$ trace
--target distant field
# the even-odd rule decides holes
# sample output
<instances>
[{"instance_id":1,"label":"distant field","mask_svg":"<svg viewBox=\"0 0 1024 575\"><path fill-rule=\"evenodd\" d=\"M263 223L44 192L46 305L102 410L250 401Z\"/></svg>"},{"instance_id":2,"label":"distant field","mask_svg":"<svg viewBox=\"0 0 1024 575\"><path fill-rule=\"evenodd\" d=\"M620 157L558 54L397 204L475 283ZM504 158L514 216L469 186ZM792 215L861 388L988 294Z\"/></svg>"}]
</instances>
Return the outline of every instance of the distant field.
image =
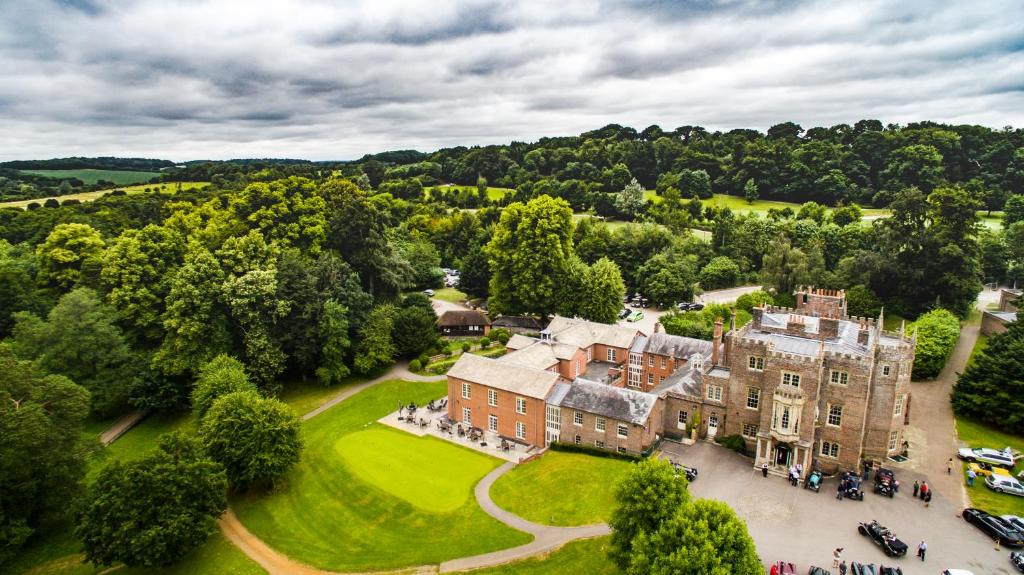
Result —
<instances>
[{"instance_id":1,"label":"distant field","mask_svg":"<svg viewBox=\"0 0 1024 575\"><path fill-rule=\"evenodd\" d=\"M101 180L112 182L117 185L128 185L146 182L161 175L159 172L131 171L86 169L78 170L20 170L24 173L59 179L77 178L87 184L93 184Z\"/></svg>"},{"instance_id":2,"label":"distant field","mask_svg":"<svg viewBox=\"0 0 1024 575\"><path fill-rule=\"evenodd\" d=\"M0 208L24 208L32 202L41 204L51 197L62 202L69 199L76 199L83 202L91 201L109 193L115 189L124 190L128 195L142 193L147 189L168 192L174 192L177 188L178 183L153 184L143 184L128 186L123 186L115 188L60 196L50 196L41 198L4 202L0 202ZM203 187L209 184L209 182L181 182L182 191Z\"/></svg>"},{"instance_id":3,"label":"distant field","mask_svg":"<svg viewBox=\"0 0 1024 575\"><path fill-rule=\"evenodd\" d=\"M506 194L514 192L514 190L509 188L488 187L487 192L489 200L496 201L504 197ZM470 189L474 191L476 190L476 186L461 186L454 185L450 186L436 186L448 190L455 189L459 190ZM425 194L428 198L433 187L429 187L424 189Z\"/></svg>"}]
</instances>

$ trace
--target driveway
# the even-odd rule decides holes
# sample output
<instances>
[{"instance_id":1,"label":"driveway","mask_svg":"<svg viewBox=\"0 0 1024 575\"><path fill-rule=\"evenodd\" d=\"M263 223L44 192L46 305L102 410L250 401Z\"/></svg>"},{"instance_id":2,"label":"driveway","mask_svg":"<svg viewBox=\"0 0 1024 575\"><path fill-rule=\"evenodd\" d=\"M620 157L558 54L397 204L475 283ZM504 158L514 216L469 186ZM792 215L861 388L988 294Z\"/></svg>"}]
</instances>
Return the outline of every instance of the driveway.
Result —
<instances>
[{"instance_id":1,"label":"driveway","mask_svg":"<svg viewBox=\"0 0 1024 575\"><path fill-rule=\"evenodd\" d=\"M835 500L836 479L827 479L819 493L793 487L783 478L772 476L762 478L760 472L752 468L751 460L715 444L700 442L690 446L666 442L661 449L676 460L699 469L699 478L689 486L691 493L697 497L726 501L744 520L764 562L784 560L796 563L798 573L806 573L812 564L830 569L832 549L844 547L843 557L848 562L898 564L906 575L934 574L948 568L969 569L976 574L1009 575L1015 572L1009 563L1007 550L996 551L987 536L958 517L960 505L937 492L928 508L908 494L906 489L923 476L909 471L897 471L902 491L892 499L868 493L863 501ZM906 558L893 560L888 558L868 539L857 533L857 522L875 519L891 530L911 548ZM927 561L922 562L913 556L921 539L928 543Z\"/></svg>"},{"instance_id":2,"label":"driveway","mask_svg":"<svg viewBox=\"0 0 1024 575\"><path fill-rule=\"evenodd\" d=\"M759 290L762 286L742 286L740 287L709 291L697 297L696 301L703 303L729 303L734 301L741 295ZM661 316L672 311L653 308L642 308L644 318L636 322L630 322L623 320L618 322L619 325L636 328L648 335L654 333L654 326L659 320Z\"/></svg>"}]
</instances>

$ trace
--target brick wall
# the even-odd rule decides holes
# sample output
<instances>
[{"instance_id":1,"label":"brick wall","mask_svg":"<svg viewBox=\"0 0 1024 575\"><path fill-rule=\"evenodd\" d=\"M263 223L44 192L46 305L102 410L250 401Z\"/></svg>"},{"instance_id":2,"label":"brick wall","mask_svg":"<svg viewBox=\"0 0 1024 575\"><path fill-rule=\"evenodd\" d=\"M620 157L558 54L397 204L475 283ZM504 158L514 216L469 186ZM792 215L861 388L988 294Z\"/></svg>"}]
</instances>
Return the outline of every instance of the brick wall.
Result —
<instances>
[{"instance_id":1,"label":"brick wall","mask_svg":"<svg viewBox=\"0 0 1024 575\"><path fill-rule=\"evenodd\" d=\"M545 405L543 400L518 395L507 391L494 389L497 394L497 406L491 406L488 402L488 386L468 382L448 376L448 416L455 421L463 422L463 408L470 408L472 425L489 431L489 415L496 415L498 419L498 434L511 438L516 438L516 422L523 422L526 426L526 436L521 440L533 445L544 446ZM523 397L526 402L526 414L516 413L516 397ZM465 399L462 395L462 383L470 383L470 399Z\"/></svg>"}]
</instances>

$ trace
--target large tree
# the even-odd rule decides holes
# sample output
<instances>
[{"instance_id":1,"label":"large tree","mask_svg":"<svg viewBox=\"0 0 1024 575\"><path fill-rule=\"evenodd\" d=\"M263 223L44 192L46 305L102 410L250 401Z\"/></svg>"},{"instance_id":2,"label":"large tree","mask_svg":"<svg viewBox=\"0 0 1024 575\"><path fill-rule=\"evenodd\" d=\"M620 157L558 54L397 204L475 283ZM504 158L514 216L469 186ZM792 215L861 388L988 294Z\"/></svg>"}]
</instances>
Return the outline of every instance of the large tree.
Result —
<instances>
[{"instance_id":1,"label":"large tree","mask_svg":"<svg viewBox=\"0 0 1024 575\"><path fill-rule=\"evenodd\" d=\"M257 482L275 480L281 477L299 461L302 445L300 433L301 421L289 406L275 399L263 398L255 391L238 391L222 396L216 400L204 418L200 428L200 435L211 457L224 466L231 484L240 489L245 489Z\"/></svg>"},{"instance_id":2,"label":"large tree","mask_svg":"<svg viewBox=\"0 0 1024 575\"><path fill-rule=\"evenodd\" d=\"M1005 333L992 336L985 347L959 377L952 395L953 408L958 415L978 419L1015 434L1024 434L1024 316L1018 312L1016 321L1010 324Z\"/></svg>"},{"instance_id":3,"label":"large tree","mask_svg":"<svg viewBox=\"0 0 1024 575\"><path fill-rule=\"evenodd\" d=\"M630 564L626 572L630 575L713 575L756 574L764 571L754 543L747 530L746 525L726 503L718 501L701 499L683 505L672 517L662 522L655 531L640 533L634 541Z\"/></svg>"},{"instance_id":4,"label":"large tree","mask_svg":"<svg viewBox=\"0 0 1024 575\"><path fill-rule=\"evenodd\" d=\"M193 411L198 421L202 421L206 413L219 397L238 391L257 391L256 385L250 382L245 370L245 366L235 358L223 354L216 357L202 367L191 395Z\"/></svg>"},{"instance_id":5,"label":"large tree","mask_svg":"<svg viewBox=\"0 0 1024 575\"><path fill-rule=\"evenodd\" d=\"M65 290L70 289L83 280L83 271L87 278L91 270L98 271L105 244L99 232L87 224L77 223L68 223L55 226L43 243L38 246L37 251L40 266L39 278L42 283Z\"/></svg>"},{"instance_id":6,"label":"large tree","mask_svg":"<svg viewBox=\"0 0 1024 575\"><path fill-rule=\"evenodd\" d=\"M6 344L0 344L0 566L16 552L21 546L47 519L67 513L68 505L78 494L85 469L86 450L83 445L80 427L89 410L89 393L63 376L46 374L28 362L17 359Z\"/></svg>"},{"instance_id":7,"label":"large tree","mask_svg":"<svg viewBox=\"0 0 1024 575\"><path fill-rule=\"evenodd\" d=\"M585 266L579 292L572 295L577 301L579 316L589 320L604 323L612 323L616 321L618 312L622 309L622 303L626 289L618 266L608 258L602 258L590 266Z\"/></svg>"},{"instance_id":8,"label":"large tree","mask_svg":"<svg viewBox=\"0 0 1024 575\"><path fill-rule=\"evenodd\" d=\"M646 459L634 464L615 486L616 505L609 524L612 529L610 556L623 570L630 565L635 540L640 533L655 533L663 523L675 515L680 507L690 500L685 475L678 473L666 460Z\"/></svg>"},{"instance_id":9,"label":"large tree","mask_svg":"<svg viewBox=\"0 0 1024 575\"><path fill-rule=\"evenodd\" d=\"M490 261L491 272L489 309L501 313L530 313L547 315L554 310L561 287L565 285L569 267L574 255L572 241L572 212L566 201L543 195L526 204L514 203L505 208L491 240L485 249Z\"/></svg>"},{"instance_id":10,"label":"large tree","mask_svg":"<svg viewBox=\"0 0 1024 575\"><path fill-rule=\"evenodd\" d=\"M160 437L159 447L140 459L126 463L115 461L103 468L89 491L79 518L76 535L82 540L87 561L99 566L109 566L118 563L149 569L172 565L201 544L216 530L216 519L227 508L226 493L227 485L223 468L205 455L195 439L180 432Z\"/></svg>"},{"instance_id":11,"label":"large tree","mask_svg":"<svg viewBox=\"0 0 1024 575\"><path fill-rule=\"evenodd\" d=\"M353 365L356 371L362 374L370 374L381 370L391 365L398 353L393 340L394 320L396 312L395 306L391 304L383 304L374 308L358 335L358 343Z\"/></svg>"},{"instance_id":12,"label":"large tree","mask_svg":"<svg viewBox=\"0 0 1024 575\"><path fill-rule=\"evenodd\" d=\"M43 369L66 376L90 391L93 411L104 416L114 415L127 405L133 370L133 355L120 328L116 324L117 315L109 306L103 303L95 292L88 288L78 288L62 296L45 320L27 312L15 313L16 321L14 332L15 351L22 357L36 359Z\"/></svg>"},{"instance_id":13,"label":"large tree","mask_svg":"<svg viewBox=\"0 0 1024 575\"><path fill-rule=\"evenodd\" d=\"M657 305L668 306L683 301L691 301L694 295L694 285L697 279L695 268L695 258L681 253L677 250L668 250L654 255L641 266L637 274L639 280L638 287L644 295Z\"/></svg>"}]
</instances>

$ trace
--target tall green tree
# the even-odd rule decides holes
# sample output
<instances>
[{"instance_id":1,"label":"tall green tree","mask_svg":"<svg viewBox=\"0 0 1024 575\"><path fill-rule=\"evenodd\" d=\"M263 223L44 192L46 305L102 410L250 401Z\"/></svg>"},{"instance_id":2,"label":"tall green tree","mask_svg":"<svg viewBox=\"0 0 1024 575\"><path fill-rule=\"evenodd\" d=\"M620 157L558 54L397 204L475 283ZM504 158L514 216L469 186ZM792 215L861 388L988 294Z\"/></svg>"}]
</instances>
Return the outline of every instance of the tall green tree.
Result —
<instances>
[{"instance_id":1,"label":"tall green tree","mask_svg":"<svg viewBox=\"0 0 1024 575\"><path fill-rule=\"evenodd\" d=\"M572 211L566 202L543 195L525 204L514 203L505 208L491 240L485 249L490 262L491 272L489 308L496 312L509 314L528 313L547 315L554 310L559 289L564 281L574 254L572 242Z\"/></svg>"},{"instance_id":2,"label":"tall green tree","mask_svg":"<svg viewBox=\"0 0 1024 575\"><path fill-rule=\"evenodd\" d=\"M1018 312L1016 321L1008 325L1006 332L990 337L986 346L974 359L959 377L952 393L952 406L957 415L984 421L993 426L1018 435L1024 434L1024 317Z\"/></svg>"},{"instance_id":3,"label":"tall green tree","mask_svg":"<svg viewBox=\"0 0 1024 575\"><path fill-rule=\"evenodd\" d=\"M8 346L0 342L0 511L0 566L15 555L28 538L49 520L63 516L80 492L87 454L80 431L82 423L89 411L89 393L63 376L48 375L30 363L16 358Z\"/></svg>"},{"instance_id":4,"label":"tall green tree","mask_svg":"<svg viewBox=\"0 0 1024 575\"><path fill-rule=\"evenodd\" d=\"M748 204L751 204L759 198L759 194L757 185L752 178L748 179L744 185L744 198Z\"/></svg>"},{"instance_id":5,"label":"tall green tree","mask_svg":"<svg viewBox=\"0 0 1024 575\"><path fill-rule=\"evenodd\" d=\"M15 314L14 342L16 351L21 357L35 359L43 370L63 375L90 391L93 411L102 416L114 415L127 406L133 373L133 354L122 331L116 324L117 316L111 308L102 302L96 292L88 288L78 288L62 296L45 320L26 311Z\"/></svg>"},{"instance_id":6,"label":"tall green tree","mask_svg":"<svg viewBox=\"0 0 1024 575\"><path fill-rule=\"evenodd\" d=\"M147 569L170 566L201 545L216 529L216 520L227 507L226 493L227 485L223 468L205 455L200 445L194 438L179 432L162 436L158 447L139 459L126 463L114 461L103 468L87 494L75 533L83 542L86 560L98 566L109 566L119 563Z\"/></svg>"},{"instance_id":7,"label":"tall green tree","mask_svg":"<svg viewBox=\"0 0 1024 575\"><path fill-rule=\"evenodd\" d=\"M665 460L647 459L636 463L623 476L616 485L614 491L616 506L609 522L612 532L609 554L613 561L623 569L628 568L632 559L634 542L641 533L654 533L677 513L680 507L690 500L685 476L676 472Z\"/></svg>"},{"instance_id":8,"label":"tall green tree","mask_svg":"<svg viewBox=\"0 0 1024 575\"><path fill-rule=\"evenodd\" d=\"M105 244L99 231L86 224L78 223L67 223L55 226L43 243L38 246L37 253L40 268L38 278L44 284L64 290L69 290L83 280L83 269L88 277L89 270L98 271Z\"/></svg>"},{"instance_id":9,"label":"tall green tree","mask_svg":"<svg viewBox=\"0 0 1024 575\"><path fill-rule=\"evenodd\" d=\"M639 534L634 541L630 564L625 573L633 575L724 575L761 573L764 569L745 524L728 505L723 502L706 499L700 499L683 505L672 517L662 522L656 530Z\"/></svg>"},{"instance_id":10,"label":"tall green tree","mask_svg":"<svg viewBox=\"0 0 1024 575\"><path fill-rule=\"evenodd\" d=\"M258 482L268 481L272 482L280 478L298 462L303 445L300 433L301 421L291 408L278 400L261 397L257 391L238 391L222 396L215 401L203 420L199 433L210 457L224 466L229 482L238 489L244 490Z\"/></svg>"},{"instance_id":11,"label":"tall green tree","mask_svg":"<svg viewBox=\"0 0 1024 575\"><path fill-rule=\"evenodd\" d=\"M392 338L396 308L391 304L382 304L373 310L360 330L354 363L355 370L362 374L370 374L390 366L394 361L397 355L397 349Z\"/></svg>"},{"instance_id":12,"label":"tall green tree","mask_svg":"<svg viewBox=\"0 0 1024 575\"><path fill-rule=\"evenodd\" d=\"M617 195L615 200L615 204L618 211L629 220L635 219L642 214L646 204L646 200L644 196L644 188L634 177L630 183L623 188Z\"/></svg>"},{"instance_id":13,"label":"tall green tree","mask_svg":"<svg viewBox=\"0 0 1024 575\"><path fill-rule=\"evenodd\" d=\"M656 304L662 306L668 306L679 302L692 300L694 295L694 285L697 280L695 258L681 253L676 250L667 250L654 255L642 265L636 274L640 280L638 286L643 294Z\"/></svg>"},{"instance_id":14,"label":"tall green tree","mask_svg":"<svg viewBox=\"0 0 1024 575\"><path fill-rule=\"evenodd\" d=\"M219 397L238 391L257 391L256 386L250 382L245 370L245 366L235 358L223 354L214 358L204 365L201 369L191 396L193 409L197 421L202 421L206 413Z\"/></svg>"},{"instance_id":15,"label":"tall green tree","mask_svg":"<svg viewBox=\"0 0 1024 575\"><path fill-rule=\"evenodd\" d=\"M318 326L321 344L321 360L320 365L316 370L316 375L319 382L324 385L333 385L341 382L351 372L346 364L346 360L350 351L351 343L349 336L349 313L346 307L332 299L325 301Z\"/></svg>"},{"instance_id":16,"label":"tall green tree","mask_svg":"<svg viewBox=\"0 0 1024 575\"><path fill-rule=\"evenodd\" d=\"M764 256L762 275L762 280L766 286L773 287L778 295L785 299L791 299L796 287L807 282L809 276L808 257L803 251L792 246L787 238L780 236L771 242L768 252Z\"/></svg>"},{"instance_id":17,"label":"tall green tree","mask_svg":"<svg viewBox=\"0 0 1024 575\"><path fill-rule=\"evenodd\" d=\"M622 309L622 303L626 289L618 266L608 258L601 258L592 265L585 267L581 288L574 296L578 301L578 315L583 318L592 321L610 324L616 321L618 312Z\"/></svg>"}]
</instances>

